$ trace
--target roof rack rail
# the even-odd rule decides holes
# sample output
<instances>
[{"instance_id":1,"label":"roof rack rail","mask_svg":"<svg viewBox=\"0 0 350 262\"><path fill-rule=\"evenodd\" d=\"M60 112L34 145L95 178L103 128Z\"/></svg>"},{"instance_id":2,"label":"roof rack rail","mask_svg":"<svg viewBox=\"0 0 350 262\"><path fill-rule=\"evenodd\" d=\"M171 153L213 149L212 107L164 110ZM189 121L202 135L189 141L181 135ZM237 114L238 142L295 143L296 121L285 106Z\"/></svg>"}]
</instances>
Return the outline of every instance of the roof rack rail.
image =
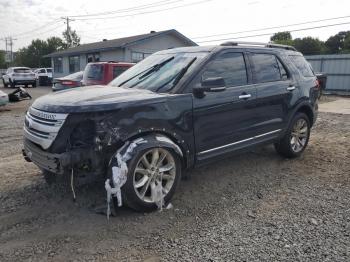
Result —
<instances>
[{"instance_id":1,"label":"roof rack rail","mask_svg":"<svg viewBox=\"0 0 350 262\"><path fill-rule=\"evenodd\" d=\"M237 46L241 45L252 46L260 46L268 48L278 48L288 50L298 51L293 46L277 44L271 42L271 43L252 42L232 41L229 41L221 44L219 45L224 46Z\"/></svg>"}]
</instances>

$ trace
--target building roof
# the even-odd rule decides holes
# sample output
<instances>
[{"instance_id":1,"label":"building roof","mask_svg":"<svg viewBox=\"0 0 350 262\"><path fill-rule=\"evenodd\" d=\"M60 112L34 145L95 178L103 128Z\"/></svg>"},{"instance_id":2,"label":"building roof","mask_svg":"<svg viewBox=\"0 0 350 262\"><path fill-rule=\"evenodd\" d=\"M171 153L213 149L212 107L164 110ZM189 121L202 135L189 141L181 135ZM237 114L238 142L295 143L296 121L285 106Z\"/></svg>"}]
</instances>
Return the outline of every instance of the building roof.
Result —
<instances>
[{"instance_id":1,"label":"building roof","mask_svg":"<svg viewBox=\"0 0 350 262\"><path fill-rule=\"evenodd\" d=\"M76 54L93 52L106 51L121 48L141 42L157 36L169 34L173 34L180 38L186 42L191 46L197 46L197 44L174 29L169 30L156 32L152 32L145 34L138 35L121 38L116 39L97 42L92 43L84 44L71 48L65 50L59 51L47 55L44 57L54 57L72 55Z\"/></svg>"}]
</instances>

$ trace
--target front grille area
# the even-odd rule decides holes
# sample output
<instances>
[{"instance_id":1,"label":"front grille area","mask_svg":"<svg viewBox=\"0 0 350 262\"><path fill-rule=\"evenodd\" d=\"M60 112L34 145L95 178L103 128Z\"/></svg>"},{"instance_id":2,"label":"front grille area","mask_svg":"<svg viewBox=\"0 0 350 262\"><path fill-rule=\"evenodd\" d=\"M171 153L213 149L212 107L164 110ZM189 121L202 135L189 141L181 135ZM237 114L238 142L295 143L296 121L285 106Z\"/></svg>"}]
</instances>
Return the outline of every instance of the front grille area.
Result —
<instances>
[{"instance_id":1,"label":"front grille area","mask_svg":"<svg viewBox=\"0 0 350 262\"><path fill-rule=\"evenodd\" d=\"M61 127L69 114L55 113L51 113L38 110L31 107L28 111L25 118L24 130L24 134L26 138L39 145L44 149L49 148L56 137Z\"/></svg>"}]
</instances>

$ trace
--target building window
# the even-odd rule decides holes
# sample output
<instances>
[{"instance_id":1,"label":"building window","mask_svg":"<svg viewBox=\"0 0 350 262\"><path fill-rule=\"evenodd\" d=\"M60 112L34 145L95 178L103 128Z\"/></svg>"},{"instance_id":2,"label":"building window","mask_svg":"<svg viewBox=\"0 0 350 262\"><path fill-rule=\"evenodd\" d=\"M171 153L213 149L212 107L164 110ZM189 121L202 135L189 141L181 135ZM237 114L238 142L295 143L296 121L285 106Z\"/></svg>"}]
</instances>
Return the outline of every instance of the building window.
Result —
<instances>
[{"instance_id":1,"label":"building window","mask_svg":"<svg viewBox=\"0 0 350 262\"><path fill-rule=\"evenodd\" d=\"M131 58L132 62L136 63L142 60L150 55L149 53L136 52L132 52L131 54Z\"/></svg>"},{"instance_id":2,"label":"building window","mask_svg":"<svg viewBox=\"0 0 350 262\"><path fill-rule=\"evenodd\" d=\"M80 71L80 57L78 56L70 56L69 59L69 72L72 73Z\"/></svg>"},{"instance_id":3,"label":"building window","mask_svg":"<svg viewBox=\"0 0 350 262\"><path fill-rule=\"evenodd\" d=\"M54 67L54 72L57 73L61 73L63 72L63 68L62 57L56 57L53 59Z\"/></svg>"},{"instance_id":4,"label":"building window","mask_svg":"<svg viewBox=\"0 0 350 262\"><path fill-rule=\"evenodd\" d=\"M87 63L94 62L99 62L100 60L100 54L98 53L91 53L87 54Z\"/></svg>"}]
</instances>

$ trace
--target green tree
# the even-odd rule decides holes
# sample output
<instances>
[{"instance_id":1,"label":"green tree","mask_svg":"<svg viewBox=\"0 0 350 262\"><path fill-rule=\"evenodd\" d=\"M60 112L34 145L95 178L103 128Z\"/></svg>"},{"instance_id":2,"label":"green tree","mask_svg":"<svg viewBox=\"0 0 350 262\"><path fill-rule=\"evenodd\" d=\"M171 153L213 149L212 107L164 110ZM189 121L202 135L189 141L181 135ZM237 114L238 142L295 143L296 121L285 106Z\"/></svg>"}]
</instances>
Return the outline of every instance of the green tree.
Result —
<instances>
[{"instance_id":1,"label":"green tree","mask_svg":"<svg viewBox=\"0 0 350 262\"><path fill-rule=\"evenodd\" d=\"M325 48L324 43L317 38L310 37L306 37L304 38L296 38L293 42L293 46L299 51L305 55L312 55L321 54L325 52Z\"/></svg>"},{"instance_id":2,"label":"green tree","mask_svg":"<svg viewBox=\"0 0 350 262\"><path fill-rule=\"evenodd\" d=\"M286 31L282 32L278 32L271 36L270 40L275 43L278 44L289 45L293 45L293 42L292 37L290 32Z\"/></svg>"},{"instance_id":3,"label":"green tree","mask_svg":"<svg viewBox=\"0 0 350 262\"><path fill-rule=\"evenodd\" d=\"M78 46L80 45L80 38L77 34L75 30L71 30L71 29L69 26L63 33L63 37L65 41L64 42L64 46L65 50L67 48Z\"/></svg>"},{"instance_id":4,"label":"green tree","mask_svg":"<svg viewBox=\"0 0 350 262\"><path fill-rule=\"evenodd\" d=\"M51 37L46 40L39 40L41 39L32 40L31 44L27 47L22 48L18 51L15 59L15 63L20 66L26 66L34 68L39 67L50 67L51 63L50 58L45 58L44 56L50 53L63 49L65 46L62 39L55 37Z\"/></svg>"},{"instance_id":5,"label":"green tree","mask_svg":"<svg viewBox=\"0 0 350 262\"><path fill-rule=\"evenodd\" d=\"M350 31L341 31L335 35L328 38L328 39L325 43L327 50L328 53L343 53L350 52Z\"/></svg>"}]
</instances>

